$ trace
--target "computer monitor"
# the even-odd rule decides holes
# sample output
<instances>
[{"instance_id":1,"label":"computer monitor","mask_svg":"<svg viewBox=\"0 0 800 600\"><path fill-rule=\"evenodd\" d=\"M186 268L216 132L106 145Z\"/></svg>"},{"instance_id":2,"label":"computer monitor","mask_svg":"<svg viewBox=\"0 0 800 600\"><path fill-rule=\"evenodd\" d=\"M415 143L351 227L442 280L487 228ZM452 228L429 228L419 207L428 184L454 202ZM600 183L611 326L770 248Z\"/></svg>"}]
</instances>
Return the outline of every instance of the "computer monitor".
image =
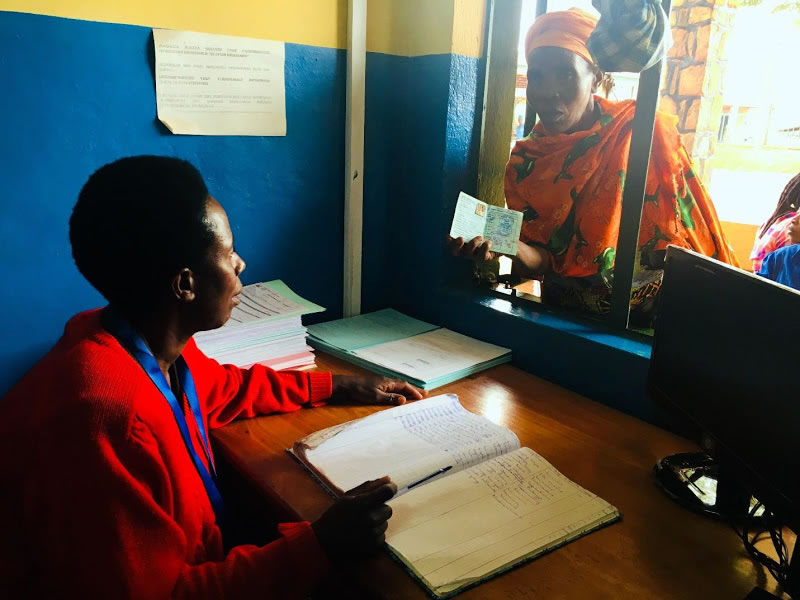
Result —
<instances>
[{"instance_id":1,"label":"computer monitor","mask_svg":"<svg viewBox=\"0 0 800 600\"><path fill-rule=\"evenodd\" d=\"M667 251L663 284L660 294L647 390L655 403L689 429L693 438L730 474L796 533L800 524L800 292L687 250L670 246Z\"/></svg>"}]
</instances>

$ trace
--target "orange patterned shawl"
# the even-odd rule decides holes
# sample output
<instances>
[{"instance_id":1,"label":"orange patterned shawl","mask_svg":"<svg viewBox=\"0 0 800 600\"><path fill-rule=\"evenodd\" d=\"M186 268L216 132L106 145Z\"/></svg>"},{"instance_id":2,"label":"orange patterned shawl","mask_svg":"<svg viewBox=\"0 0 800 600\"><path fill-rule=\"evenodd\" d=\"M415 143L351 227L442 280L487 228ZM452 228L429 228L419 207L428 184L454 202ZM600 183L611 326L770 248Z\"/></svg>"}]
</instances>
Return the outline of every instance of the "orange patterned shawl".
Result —
<instances>
[{"instance_id":1,"label":"orange patterned shawl","mask_svg":"<svg viewBox=\"0 0 800 600\"><path fill-rule=\"evenodd\" d=\"M635 105L634 101L612 102L595 96L599 117L590 129L567 134L547 135L539 124L528 138L518 141L512 151L505 173L505 195L509 208L524 212L521 241L546 247L552 253L552 271L561 277L579 278L599 275L608 286L612 276L618 235L622 193L625 180ZM676 118L659 112L656 120L639 239L640 251L664 249L669 243L689 248L738 267L736 259L723 234L715 209L704 187L692 171L690 158L681 143L675 124Z\"/></svg>"}]
</instances>

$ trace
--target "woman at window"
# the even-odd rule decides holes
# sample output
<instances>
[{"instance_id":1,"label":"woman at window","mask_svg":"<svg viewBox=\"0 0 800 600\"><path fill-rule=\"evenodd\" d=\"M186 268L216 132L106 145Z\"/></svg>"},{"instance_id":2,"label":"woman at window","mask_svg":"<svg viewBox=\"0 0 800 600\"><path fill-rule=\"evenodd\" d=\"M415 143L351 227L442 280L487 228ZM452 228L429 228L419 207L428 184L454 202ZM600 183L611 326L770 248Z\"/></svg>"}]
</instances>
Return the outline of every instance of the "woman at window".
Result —
<instances>
[{"instance_id":1,"label":"woman at window","mask_svg":"<svg viewBox=\"0 0 800 600\"><path fill-rule=\"evenodd\" d=\"M797 242L789 237L789 228L794 220L798 215L798 207L800 207L800 173L791 179L782 192L775 210L767 221L759 228L750 258L753 262L753 271L757 273L760 271L762 262L766 255L780 248Z\"/></svg>"},{"instance_id":2,"label":"woman at window","mask_svg":"<svg viewBox=\"0 0 800 600\"><path fill-rule=\"evenodd\" d=\"M620 216L635 106L633 101L613 102L595 95L605 76L595 65L586 43L598 20L579 8L541 15L526 33L525 47L528 65L527 99L540 118L530 136L515 143L505 173L505 195L508 207L523 212L521 237L512 272L524 278L543 277L543 301L599 314L609 310ZM693 170L688 156L681 143L673 117L660 113L656 119L639 239L632 305L634 311L648 306L660 287L662 270L646 268L659 265L655 253L670 244L687 247L732 264L738 264L723 234L712 202ZM492 259L491 244L478 238L471 241L450 240L452 252L478 260Z\"/></svg>"},{"instance_id":3,"label":"woman at window","mask_svg":"<svg viewBox=\"0 0 800 600\"><path fill-rule=\"evenodd\" d=\"M0 427L0 529L1 598L305 598L336 562L380 547L391 509L384 504L397 490L387 477L366 483L336 502L316 523L282 523L278 540L263 546L247 545L223 551L224 513L207 432L238 418L297 409L343 399L375 403L398 403L422 397L418 390L404 382L307 372L276 372L259 364L246 370L218 363L202 354L191 337L195 332L223 326L237 302L245 263L235 251L226 212L209 194L200 174L187 162L173 158L144 156L121 159L98 170L83 187L69 223L72 252L79 271L111 304L72 317L55 347L2 399L3 417Z\"/></svg>"}]
</instances>

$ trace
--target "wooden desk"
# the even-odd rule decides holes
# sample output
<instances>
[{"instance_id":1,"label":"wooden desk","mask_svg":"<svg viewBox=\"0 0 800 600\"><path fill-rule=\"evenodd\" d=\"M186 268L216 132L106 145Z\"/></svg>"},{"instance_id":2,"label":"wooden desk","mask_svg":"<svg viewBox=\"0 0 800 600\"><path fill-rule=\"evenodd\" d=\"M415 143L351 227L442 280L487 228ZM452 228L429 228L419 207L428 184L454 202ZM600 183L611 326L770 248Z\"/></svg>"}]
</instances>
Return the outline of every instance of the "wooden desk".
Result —
<instances>
[{"instance_id":1,"label":"wooden desk","mask_svg":"<svg viewBox=\"0 0 800 600\"><path fill-rule=\"evenodd\" d=\"M656 461L667 454L698 449L685 440L505 364L434 391L456 393L466 408L514 431L522 443L541 454L568 477L616 506L623 514L623 520L573 542L458 596L462 600L597 599L743 599L757 583L775 593L774 580L748 557L738 537L728 525L693 514L672 502L655 486L651 470ZM278 507L283 519L316 520L333 501L284 450L298 439L320 429L369 414L380 408L359 406L330 406L291 414L240 421L213 433L219 451ZM426 599L423 589L385 553L358 566L351 575L365 591L359 598ZM331 357L319 354L318 367L340 373L358 373L358 368Z\"/></svg>"}]
</instances>

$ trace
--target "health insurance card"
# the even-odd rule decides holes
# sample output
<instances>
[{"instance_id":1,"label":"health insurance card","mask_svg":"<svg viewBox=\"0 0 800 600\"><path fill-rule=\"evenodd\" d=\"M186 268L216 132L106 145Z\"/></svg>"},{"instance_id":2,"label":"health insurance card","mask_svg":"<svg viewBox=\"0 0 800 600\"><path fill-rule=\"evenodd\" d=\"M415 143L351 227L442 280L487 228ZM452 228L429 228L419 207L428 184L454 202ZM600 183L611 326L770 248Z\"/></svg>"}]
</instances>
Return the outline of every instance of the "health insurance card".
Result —
<instances>
[{"instance_id":1,"label":"health insurance card","mask_svg":"<svg viewBox=\"0 0 800 600\"><path fill-rule=\"evenodd\" d=\"M479 236L492 242L491 250L503 254L512 256L516 254L522 221L522 212L487 204L461 191L458 199L450 233L451 238L462 237L466 243Z\"/></svg>"}]
</instances>

